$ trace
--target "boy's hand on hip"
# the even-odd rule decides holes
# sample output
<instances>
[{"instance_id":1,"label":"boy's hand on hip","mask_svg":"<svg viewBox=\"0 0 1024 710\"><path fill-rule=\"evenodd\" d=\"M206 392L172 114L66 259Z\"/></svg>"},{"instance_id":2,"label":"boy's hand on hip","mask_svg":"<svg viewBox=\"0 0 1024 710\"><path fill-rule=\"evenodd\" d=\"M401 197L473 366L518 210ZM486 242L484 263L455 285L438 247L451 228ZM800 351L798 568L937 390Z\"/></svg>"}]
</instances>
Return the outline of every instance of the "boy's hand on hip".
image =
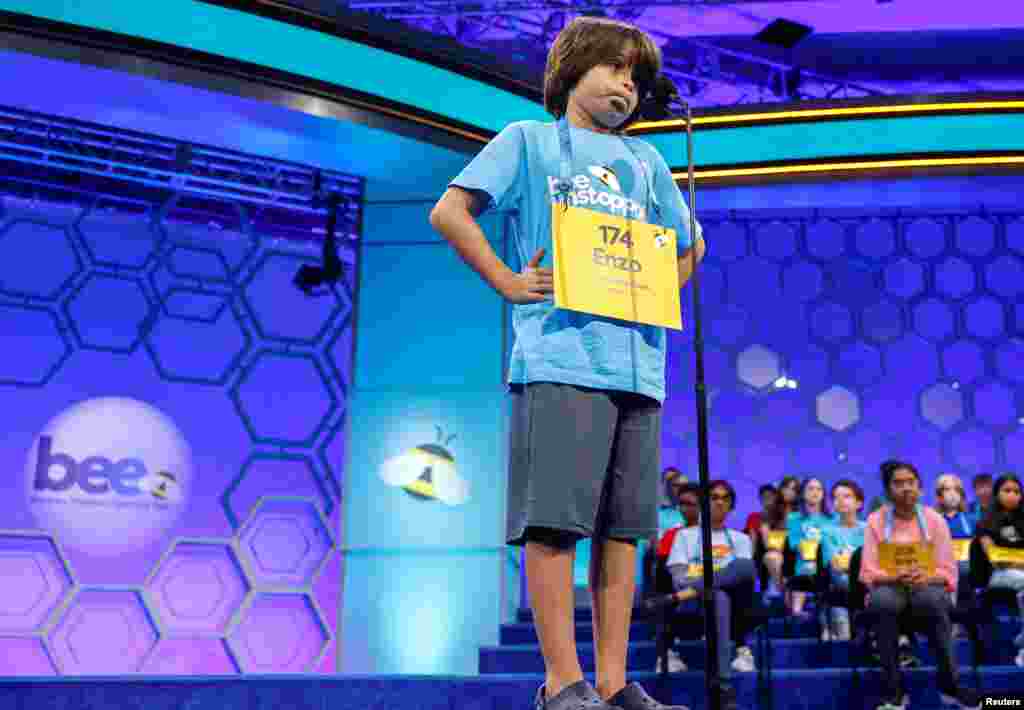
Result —
<instances>
[{"instance_id":1,"label":"boy's hand on hip","mask_svg":"<svg viewBox=\"0 0 1024 710\"><path fill-rule=\"evenodd\" d=\"M501 289L502 296L507 300L516 304L524 304L541 302L549 299L554 290L553 285L553 270L539 266L546 250L542 247L535 254L521 273L513 275Z\"/></svg>"}]
</instances>

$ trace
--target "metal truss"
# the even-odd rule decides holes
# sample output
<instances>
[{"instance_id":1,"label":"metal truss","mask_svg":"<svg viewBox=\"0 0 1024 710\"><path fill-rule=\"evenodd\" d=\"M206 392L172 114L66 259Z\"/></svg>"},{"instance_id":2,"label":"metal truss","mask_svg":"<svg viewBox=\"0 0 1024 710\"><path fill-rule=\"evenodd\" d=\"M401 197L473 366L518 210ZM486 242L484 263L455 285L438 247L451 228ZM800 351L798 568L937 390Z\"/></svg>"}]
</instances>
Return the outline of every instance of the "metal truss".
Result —
<instances>
[{"instance_id":1,"label":"metal truss","mask_svg":"<svg viewBox=\"0 0 1024 710\"><path fill-rule=\"evenodd\" d=\"M356 0L346 3L348 9L367 12L382 12L391 18L453 15L464 16L487 16L497 14L508 14L522 12L564 10L582 12L592 5L609 11L624 8L635 8L642 9L659 6L680 7L719 7L763 3L764 0L594 0L575 3L561 0ZM777 2L808 2L813 0L773 0Z\"/></svg>"},{"instance_id":2,"label":"metal truss","mask_svg":"<svg viewBox=\"0 0 1024 710\"><path fill-rule=\"evenodd\" d=\"M20 174L57 170L79 181L88 175L96 186L107 180L133 184L143 190L163 190L248 206L261 212L321 224L327 209L315 197L331 192L341 195L339 227L353 238L357 237L363 190L361 178L334 171L239 152L6 107L0 107L0 161L21 167Z\"/></svg>"},{"instance_id":3,"label":"metal truss","mask_svg":"<svg viewBox=\"0 0 1024 710\"><path fill-rule=\"evenodd\" d=\"M678 36L644 25L641 16L645 8L662 5L710 6L720 4L705 0L590 0L574 5L564 0L494 0L484 3L468 3L457 0L358 0L349 7L371 12L437 34L448 36L467 46L506 55L510 54L529 65L542 67L547 47L572 15L594 10L618 19L635 22L663 44L664 72L679 85L680 93L695 105L729 105L863 97L884 94L878 88L839 79L750 53L719 47L705 40Z\"/></svg>"}]
</instances>

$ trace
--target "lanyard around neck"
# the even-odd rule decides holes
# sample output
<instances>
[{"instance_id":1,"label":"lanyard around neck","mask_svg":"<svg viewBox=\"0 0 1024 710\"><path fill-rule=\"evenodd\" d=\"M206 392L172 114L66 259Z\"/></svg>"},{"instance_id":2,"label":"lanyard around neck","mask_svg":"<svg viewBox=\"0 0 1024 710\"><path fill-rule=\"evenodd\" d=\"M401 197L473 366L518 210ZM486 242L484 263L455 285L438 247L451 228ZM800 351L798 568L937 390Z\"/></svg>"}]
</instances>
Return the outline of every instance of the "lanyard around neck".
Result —
<instances>
[{"instance_id":1,"label":"lanyard around neck","mask_svg":"<svg viewBox=\"0 0 1024 710\"><path fill-rule=\"evenodd\" d=\"M571 179L573 153L568 119L564 116L557 121L560 151L560 166L559 183L557 197L562 200L564 205L568 206L572 186ZM653 207L654 214L660 219L661 213L660 204L653 189L653 177L648 169L648 165L638 157L634 148L625 137L619 136L621 140L640 167L640 171L644 179L646 203L648 208ZM650 220L650 213L646 216Z\"/></svg>"},{"instance_id":2,"label":"lanyard around neck","mask_svg":"<svg viewBox=\"0 0 1024 710\"><path fill-rule=\"evenodd\" d=\"M922 506L918 503L915 507L915 512L918 525L922 538L926 542L930 542L930 538ZM885 514L885 540L888 542L891 538L894 522L894 506L887 506Z\"/></svg>"}]
</instances>

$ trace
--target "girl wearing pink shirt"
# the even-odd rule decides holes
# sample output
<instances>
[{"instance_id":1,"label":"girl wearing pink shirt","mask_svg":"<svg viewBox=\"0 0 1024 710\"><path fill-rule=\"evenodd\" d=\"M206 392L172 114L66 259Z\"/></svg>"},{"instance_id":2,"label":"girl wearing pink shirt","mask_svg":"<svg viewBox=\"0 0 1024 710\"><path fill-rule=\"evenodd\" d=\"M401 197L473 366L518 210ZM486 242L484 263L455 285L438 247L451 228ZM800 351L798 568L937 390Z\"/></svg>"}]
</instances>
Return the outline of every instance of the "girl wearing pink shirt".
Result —
<instances>
[{"instance_id":1,"label":"girl wearing pink shirt","mask_svg":"<svg viewBox=\"0 0 1024 710\"><path fill-rule=\"evenodd\" d=\"M954 557L949 529L943 517L933 509L920 504L921 482L918 471L909 463L892 461L883 463L881 473L889 503L870 515L867 522L860 575L861 581L870 589L867 610L877 619L876 632L883 677L883 700L877 710L904 710L908 697L903 693L898 663L899 617L909 611L919 630L926 634L936 653L938 664L938 685L943 705L955 708L979 708L981 703L975 694L959 685L958 672L952 647L951 594L957 589L958 571ZM891 575L882 570L879 561L879 545L884 542L901 543L923 543L933 545L936 565L933 574L919 567L907 568Z\"/></svg>"}]
</instances>

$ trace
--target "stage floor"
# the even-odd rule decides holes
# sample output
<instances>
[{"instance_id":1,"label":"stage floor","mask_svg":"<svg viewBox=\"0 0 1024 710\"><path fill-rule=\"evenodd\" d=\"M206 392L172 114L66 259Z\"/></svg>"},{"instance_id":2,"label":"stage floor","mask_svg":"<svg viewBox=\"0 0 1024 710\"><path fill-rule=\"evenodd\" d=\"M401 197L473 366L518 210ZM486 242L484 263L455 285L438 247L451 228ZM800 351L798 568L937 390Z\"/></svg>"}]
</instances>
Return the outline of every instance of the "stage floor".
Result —
<instances>
[{"instance_id":1,"label":"stage floor","mask_svg":"<svg viewBox=\"0 0 1024 710\"><path fill-rule=\"evenodd\" d=\"M0 710L532 710L532 698L543 677L538 675L491 675L478 677L306 676L188 677L0 678ZM872 710L877 701L878 671L868 671L856 678L851 670L778 670L772 677L770 698L758 698L755 674L741 674L735 678L742 708L763 710ZM643 683L660 701L686 704L694 710L703 708L703 674L699 671L679 674L660 681L651 673L630 674L630 678ZM912 710L929 710L939 707L933 668L906 672ZM988 693L1024 693L1024 670L1013 667L986 667L981 670L983 689ZM973 671L962 668L965 684L974 685Z\"/></svg>"}]
</instances>

